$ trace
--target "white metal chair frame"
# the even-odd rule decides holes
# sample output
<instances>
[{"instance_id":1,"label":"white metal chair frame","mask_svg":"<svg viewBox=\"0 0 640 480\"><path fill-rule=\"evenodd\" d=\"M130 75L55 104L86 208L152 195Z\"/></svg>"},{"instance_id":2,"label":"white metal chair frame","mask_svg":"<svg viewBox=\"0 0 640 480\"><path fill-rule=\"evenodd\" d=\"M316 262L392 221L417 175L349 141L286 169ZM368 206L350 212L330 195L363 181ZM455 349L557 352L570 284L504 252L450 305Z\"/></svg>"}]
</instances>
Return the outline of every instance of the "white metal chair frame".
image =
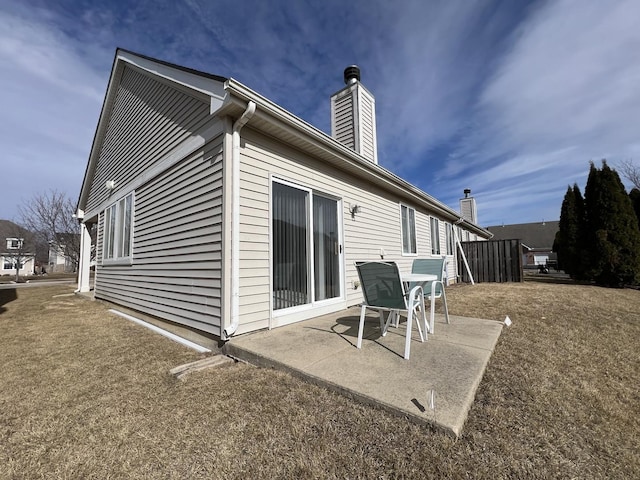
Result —
<instances>
[{"instance_id":1,"label":"white metal chair frame","mask_svg":"<svg viewBox=\"0 0 640 480\"><path fill-rule=\"evenodd\" d=\"M355 262L362 288L364 300L362 305L358 333L357 348L361 349L366 309L378 310L380 319L381 336L386 336L388 328L392 320L398 318L401 312L407 316L407 320L404 359L409 359L412 333L412 324L415 319L420 337L420 341L424 342L426 338L426 331L424 335L417 314L421 313L422 321L426 329L427 321L424 306L424 292L420 285L414 286L407 295L397 265L392 262L385 262L374 261L370 262ZM379 287L382 282L390 295L386 297L371 295L371 286ZM383 312L390 312L385 323ZM382 276L376 278L376 269Z\"/></svg>"},{"instance_id":2,"label":"white metal chair frame","mask_svg":"<svg viewBox=\"0 0 640 480\"><path fill-rule=\"evenodd\" d=\"M445 283L448 262L446 258L440 259L414 259L412 266L412 273L434 274L438 276L438 279L430 282L426 282L420 285L428 292L426 296L430 303L430 316L429 325L425 324L425 331L431 334L434 334L435 312L435 299L442 298L445 315L446 323L450 324L449 316L446 298Z\"/></svg>"}]
</instances>

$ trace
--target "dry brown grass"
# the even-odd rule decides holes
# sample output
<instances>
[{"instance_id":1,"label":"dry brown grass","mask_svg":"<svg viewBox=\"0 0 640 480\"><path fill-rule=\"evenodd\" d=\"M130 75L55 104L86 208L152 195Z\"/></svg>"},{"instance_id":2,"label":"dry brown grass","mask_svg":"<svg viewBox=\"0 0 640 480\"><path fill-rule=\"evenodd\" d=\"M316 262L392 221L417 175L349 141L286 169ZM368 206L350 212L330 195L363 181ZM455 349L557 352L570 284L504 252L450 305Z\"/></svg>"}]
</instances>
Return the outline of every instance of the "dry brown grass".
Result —
<instances>
[{"instance_id":1,"label":"dry brown grass","mask_svg":"<svg viewBox=\"0 0 640 480\"><path fill-rule=\"evenodd\" d=\"M508 314L515 323L503 333L482 382L461 438L456 441L431 429L417 426L281 373L239 364L192 374L178 382L167 373L170 368L201 357L187 349L106 312L108 305L71 296L53 297L71 290L66 286L19 289L15 298L0 289L0 478L496 478L633 478L640 470L640 404L638 400L640 319L640 291L528 283L521 284L462 286L447 290L452 313L499 319Z\"/></svg>"},{"instance_id":2,"label":"dry brown grass","mask_svg":"<svg viewBox=\"0 0 640 480\"><path fill-rule=\"evenodd\" d=\"M43 282L59 280L68 280L73 281L76 277L76 273L53 273L45 275L35 275L21 276L19 277L20 283L31 282ZM15 274L11 275L4 275L0 276L0 284L9 284L15 282Z\"/></svg>"}]
</instances>

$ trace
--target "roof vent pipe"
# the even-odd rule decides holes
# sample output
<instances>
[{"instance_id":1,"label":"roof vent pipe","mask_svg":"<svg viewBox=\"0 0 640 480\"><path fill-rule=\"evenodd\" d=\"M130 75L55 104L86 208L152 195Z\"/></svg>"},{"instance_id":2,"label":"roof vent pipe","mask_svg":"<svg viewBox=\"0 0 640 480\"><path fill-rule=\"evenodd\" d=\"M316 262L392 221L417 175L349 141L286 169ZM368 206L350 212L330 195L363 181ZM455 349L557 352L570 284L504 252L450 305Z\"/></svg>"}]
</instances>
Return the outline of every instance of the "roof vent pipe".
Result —
<instances>
[{"instance_id":1,"label":"roof vent pipe","mask_svg":"<svg viewBox=\"0 0 640 480\"><path fill-rule=\"evenodd\" d=\"M344 81L346 85L353 84L360 81L360 68L356 65L352 65L344 69Z\"/></svg>"}]
</instances>

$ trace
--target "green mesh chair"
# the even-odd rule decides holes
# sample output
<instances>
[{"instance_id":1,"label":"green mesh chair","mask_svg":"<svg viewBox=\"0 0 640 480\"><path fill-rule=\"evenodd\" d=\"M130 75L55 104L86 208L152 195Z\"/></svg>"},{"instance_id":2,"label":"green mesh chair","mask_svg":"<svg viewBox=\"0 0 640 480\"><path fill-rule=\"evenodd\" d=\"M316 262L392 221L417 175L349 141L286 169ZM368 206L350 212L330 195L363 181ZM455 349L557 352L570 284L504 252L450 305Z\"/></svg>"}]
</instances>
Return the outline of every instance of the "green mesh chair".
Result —
<instances>
[{"instance_id":1,"label":"green mesh chair","mask_svg":"<svg viewBox=\"0 0 640 480\"><path fill-rule=\"evenodd\" d=\"M417 308L424 304L424 294L421 286L416 286L407 294L404 288L397 265L392 262L370 261L372 262L356 262L356 266L363 292L364 302L361 307L361 313L358 333L357 348L361 348L364 327L365 309L378 310L380 318L380 327L382 336L386 335L390 322L401 314L407 315L406 336L404 358L409 360L412 325L415 319L421 342L425 340L417 314L421 313L424 325L426 325L425 307ZM385 323L384 312L390 312Z\"/></svg>"},{"instance_id":2,"label":"green mesh chair","mask_svg":"<svg viewBox=\"0 0 640 480\"><path fill-rule=\"evenodd\" d=\"M425 331L432 334L434 333L435 305L435 300L442 298L445 314L446 322L450 323L446 299L445 284L447 273L447 258L433 258L431 259L414 259L412 266L412 273L437 275L438 279L434 281L420 283L427 298L430 302L430 321L429 326L425 325ZM410 283L411 288L419 284L414 283Z\"/></svg>"}]
</instances>

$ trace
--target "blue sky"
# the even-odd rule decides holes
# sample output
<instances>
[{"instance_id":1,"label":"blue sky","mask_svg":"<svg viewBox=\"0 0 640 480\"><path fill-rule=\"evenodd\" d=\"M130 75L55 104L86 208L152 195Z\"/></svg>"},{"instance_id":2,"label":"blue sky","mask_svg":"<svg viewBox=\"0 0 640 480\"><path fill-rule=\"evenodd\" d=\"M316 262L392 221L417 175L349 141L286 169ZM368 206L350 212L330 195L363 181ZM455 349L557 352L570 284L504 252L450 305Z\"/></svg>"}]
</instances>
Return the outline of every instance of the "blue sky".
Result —
<instances>
[{"instance_id":1,"label":"blue sky","mask_svg":"<svg viewBox=\"0 0 640 480\"><path fill-rule=\"evenodd\" d=\"M575 182L583 189L590 161L606 158L613 167L620 160L640 161L640 27L640 2L587 0L550 1L430 0L408 1L244 1L170 0L110 1L0 0L0 154L3 180L0 192L0 218L17 219L17 205L51 187L77 198L117 46L185 66L236 79L324 131L330 132L329 96L343 86L342 70L351 63L360 65L363 83L376 98L379 163L457 210L464 188L472 189L482 226L558 219L566 186Z\"/></svg>"}]
</instances>

